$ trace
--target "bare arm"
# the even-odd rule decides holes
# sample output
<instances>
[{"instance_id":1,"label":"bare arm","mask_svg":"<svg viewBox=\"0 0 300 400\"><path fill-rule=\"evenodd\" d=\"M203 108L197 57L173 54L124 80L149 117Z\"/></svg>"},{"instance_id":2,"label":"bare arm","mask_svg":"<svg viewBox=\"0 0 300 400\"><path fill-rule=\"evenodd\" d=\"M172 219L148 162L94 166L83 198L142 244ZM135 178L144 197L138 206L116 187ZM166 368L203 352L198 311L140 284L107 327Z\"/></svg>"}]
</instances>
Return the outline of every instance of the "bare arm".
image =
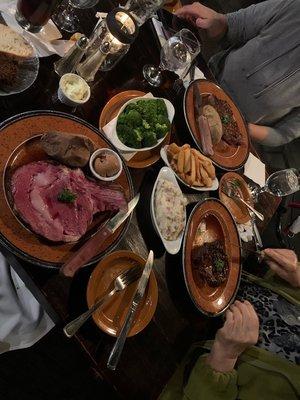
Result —
<instances>
[{"instance_id":1,"label":"bare arm","mask_svg":"<svg viewBox=\"0 0 300 400\"><path fill-rule=\"evenodd\" d=\"M274 147L286 144L299 137L300 137L300 108L295 108L288 114L282 118L275 124L271 127L260 125L253 124L249 123L248 126L250 137L254 140L262 144L267 146Z\"/></svg>"}]
</instances>

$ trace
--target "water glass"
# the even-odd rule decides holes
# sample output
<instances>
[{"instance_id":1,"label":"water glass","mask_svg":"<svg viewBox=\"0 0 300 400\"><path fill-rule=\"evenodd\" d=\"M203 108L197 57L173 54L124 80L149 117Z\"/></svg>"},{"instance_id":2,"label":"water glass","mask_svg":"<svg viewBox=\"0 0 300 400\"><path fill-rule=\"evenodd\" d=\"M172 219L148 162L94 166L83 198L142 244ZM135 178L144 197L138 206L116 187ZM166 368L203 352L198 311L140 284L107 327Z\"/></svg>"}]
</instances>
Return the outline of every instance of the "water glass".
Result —
<instances>
[{"instance_id":1,"label":"water glass","mask_svg":"<svg viewBox=\"0 0 300 400\"><path fill-rule=\"evenodd\" d=\"M200 52L201 47L199 42L195 35L189 29L182 29L177 33L166 41L161 50L159 68L152 65L145 65L143 69L143 74L146 80L153 86L160 86L162 80L162 76L161 72L165 70L173 71L175 73L180 77L185 76L193 60Z\"/></svg>"},{"instance_id":2,"label":"water glass","mask_svg":"<svg viewBox=\"0 0 300 400\"><path fill-rule=\"evenodd\" d=\"M264 187L262 188L255 188L252 192L254 199L257 200L258 195L265 192L269 193L275 196L282 197L290 195L300 190L300 179L299 170L292 168L289 169L281 170L274 173L269 176Z\"/></svg>"},{"instance_id":3,"label":"water glass","mask_svg":"<svg viewBox=\"0 0 300 400\"><path fill-rule=\"evenodd\" d=\"M136 21L138 26L141 26L150 18L156 13L156 11L162 7L164 3L164 0L128 0L124 7L126 9L125 10L129 11Z\"/></svg>"}]
</instances>

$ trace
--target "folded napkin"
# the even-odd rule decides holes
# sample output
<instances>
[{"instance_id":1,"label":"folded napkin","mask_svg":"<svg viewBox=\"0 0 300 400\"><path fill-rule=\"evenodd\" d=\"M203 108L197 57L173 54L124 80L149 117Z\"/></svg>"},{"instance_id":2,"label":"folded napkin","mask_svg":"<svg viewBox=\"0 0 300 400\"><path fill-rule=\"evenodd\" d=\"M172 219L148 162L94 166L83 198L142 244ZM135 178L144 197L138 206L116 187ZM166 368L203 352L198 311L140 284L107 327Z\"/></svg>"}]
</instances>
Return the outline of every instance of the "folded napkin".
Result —
<instances>
[{"instance_id":1,"label":"folded napkin","mask_svg":"<svg viewBox=\"0 0 300 400\"><path fill-rule=\"evenodd\" d=\"M2 16L7 25L20 34L34 46L37 52L38 57L46 57L55 54L62 56L65 54L74 43L74 42L66 40L59 40L62 36L60 32L57 28L55 24L50 20L48 22L39 33L34 34L23 29L17 22L14 17L16 8L17 0L1 0L0 5L0 11L2 14Z\"/></svg>"},{"instance_id":2,"label":"folded napkin","mask_svg":"<svg viewBox=\"0 0 300 400\"><path fill-rule=\"evenodd\" d=\"M54 327L54 323L34 297L17 274L9 265L1 253L0 254L0 322L0 354L10 350L14 350L28 347L34 344L46 334Z\"/></svg>"},{"instance_id":3,"label":"folded napkin","mask_svg":"<svg viewBox=\"0 0 300 400\"><path fill-rule=\"evenodd\" d=\"M244 170L244 175L246 176L256 183L261 187L265 186L266 179L266 175L265 164L262 162L255 156L251 153L250 152L247 162L245 163Z\"/></svg>"},{"instance_id":4,"label":"folded napkin","mask_svg":"<svg viewBox=\"0 0 300 400\"><path fill-rule=\"evenodd\" d=\"M246 222L248 223L241 224L237 224L237 227L239 234L240 237L243 242L247 242L251 241L254 235L252 226L251 221Z\"/></svg>"},{"instance_id":5,"label":"folded napkin","mask_svg":"<svg viewBox=\"0 0 300 400\"><path fill-rule=\"evenodd\" d=\"M112 136L114 128L115 129L117 117L113 118L108 124L103 127L102 129L109 140ZM134 157L137 153L138 152L131 151L133 152L128 152L120 151L121 154L126 161L128 161ZM153 98L154 96L150 92L143 96L141 97L148 98Z\"/></svg>"}]
</instances>

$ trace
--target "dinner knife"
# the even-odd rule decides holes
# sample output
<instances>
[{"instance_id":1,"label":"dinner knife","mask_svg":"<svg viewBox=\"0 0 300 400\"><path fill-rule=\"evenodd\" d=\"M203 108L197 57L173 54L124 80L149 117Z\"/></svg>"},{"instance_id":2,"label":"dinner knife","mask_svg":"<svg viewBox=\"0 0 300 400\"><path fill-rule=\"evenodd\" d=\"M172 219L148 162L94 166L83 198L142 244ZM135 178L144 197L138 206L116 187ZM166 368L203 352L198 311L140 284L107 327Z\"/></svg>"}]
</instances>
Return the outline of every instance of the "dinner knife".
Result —
<instances>
[{"instance_id":1,"label":"dinner knife","mask_svg":"<svg viewBox=\"0 0 300 400\"><path fill-rule=\"evenodd\" d=\"M103 225L100 228L90 239L81 246L79 250L74 253L62 266L60 272L64 275L68 277L73 277L76 271L82 267L96 255L98 254L100 247L105 240L114 233L123 222L127 219L134 209L139 201L140 196L138 193L128 204L127 210L121 210L114 216Z\"/></svg>"},{"instance_id":2,"label":"dinner knife","mask_svg":"<svg viewBox=\"0 0 300 400\"><path fill-rule=\"evenodd\" d=\"M119 335L111 352L107 363L107 367L112 370L115 370L121 355L128 333L130 329L135 315L138 307L144 295L153 265L154 259L154 254L152 250L150 250L144 269L133 298L131 306L128 312L124 323Z\"/></svg>"}]
</instances>

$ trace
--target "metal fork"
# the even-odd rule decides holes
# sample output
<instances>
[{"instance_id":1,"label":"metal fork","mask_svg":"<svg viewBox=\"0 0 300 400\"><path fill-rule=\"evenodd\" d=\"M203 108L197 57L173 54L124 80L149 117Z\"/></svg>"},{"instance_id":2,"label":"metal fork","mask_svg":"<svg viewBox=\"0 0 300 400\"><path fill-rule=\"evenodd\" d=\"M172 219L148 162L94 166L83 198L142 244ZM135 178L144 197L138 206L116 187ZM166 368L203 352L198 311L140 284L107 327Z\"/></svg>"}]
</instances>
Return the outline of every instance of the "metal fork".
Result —
<instances>
[{"instance_id":1,"label":"metal fork","mask_svg":"<svg viewBox=\"0 0 300 400\"><path fill-rule=\"evenodd\" d=\"M113 283L114 287L110 292L100 299L90 308L85 312L75 319L66 325L63 330L66 336L70 338L74 335L81 326L88 320L90 316L110 298L117 292L123 290L138 279L141 275L142 269L139 265L129 269L120 274L118 277L116 277Z\"/></svg>"},{"instance_id":2,"label":"metal fork","mask_svg":"<svg viewBox=\"0 0 300 400\"><path fill-rule=\"evenodd\" d=\"M239 193L235 192L230 186L229 188L226 182L225 189L226 190L224 190L223 186L221 190L224 194L233 199L237 199L240 201L253 213L262 221L264 221L264 215L259 212L256 210L241 197Z\"/></svg>"}]
</instances>

